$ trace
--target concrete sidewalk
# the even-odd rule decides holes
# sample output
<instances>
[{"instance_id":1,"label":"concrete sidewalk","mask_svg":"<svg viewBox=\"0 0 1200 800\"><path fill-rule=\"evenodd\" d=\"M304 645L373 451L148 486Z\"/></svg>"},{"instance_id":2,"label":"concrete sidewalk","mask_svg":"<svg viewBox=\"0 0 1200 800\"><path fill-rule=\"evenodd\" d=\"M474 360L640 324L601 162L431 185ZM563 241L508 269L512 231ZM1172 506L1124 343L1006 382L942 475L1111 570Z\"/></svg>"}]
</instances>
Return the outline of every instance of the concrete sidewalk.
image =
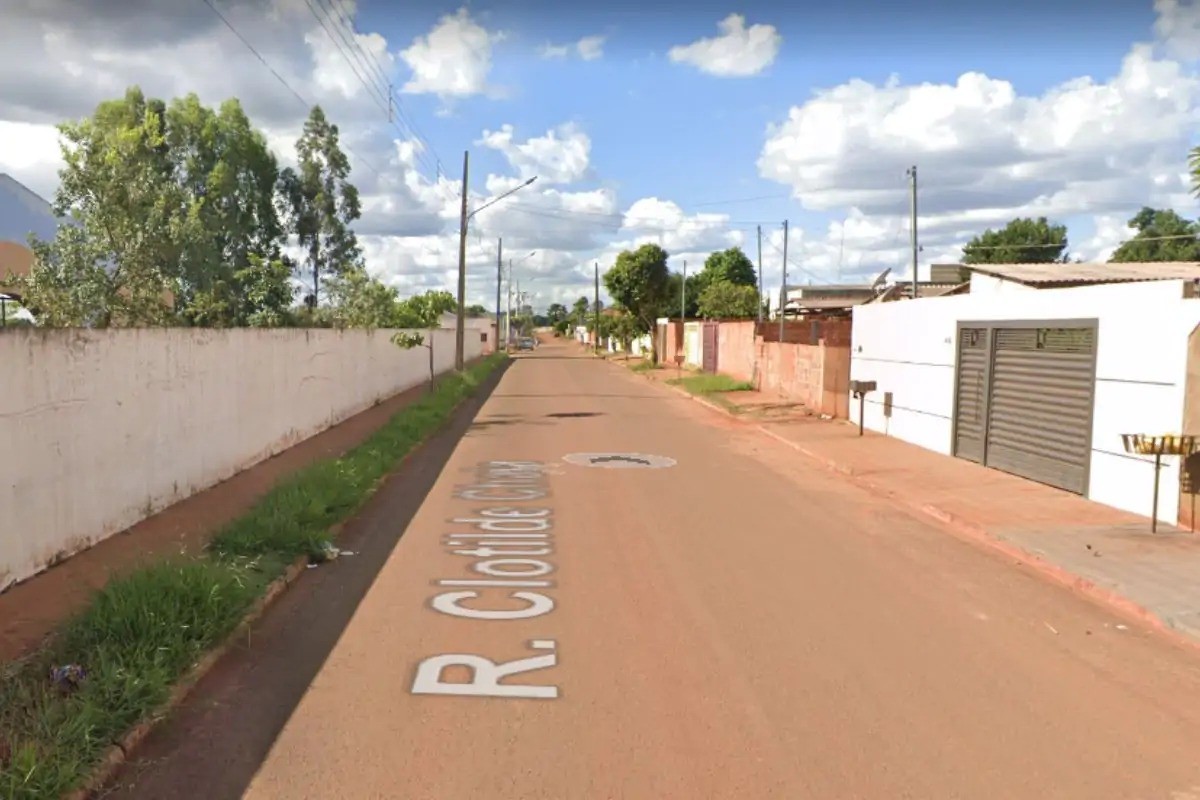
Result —
<instances>
[{"instance_id":1,"label":"concrete sidewalk","mask_svg":"<svg viewBox=\"0 0 1200 800\"><path fill-rule=\"evenodd\" d=\"M1149 532L1149 518L1120 511L1072 494L868 431L861 439L855 426L798 414L785 421L762 422L734 411L734 415L873 493L892 500L911 511L935 519L955 533L989 547L1026 564L1051 579L1151 625L1178 634L1193 645L1200 645L1200 536L1160 524L1158 534ZM717 403L694 397L722 414L743 401L732 392ZM673 370L659 370L645 375L658 383L674 376Z\"/></svg>"}]
</instances>

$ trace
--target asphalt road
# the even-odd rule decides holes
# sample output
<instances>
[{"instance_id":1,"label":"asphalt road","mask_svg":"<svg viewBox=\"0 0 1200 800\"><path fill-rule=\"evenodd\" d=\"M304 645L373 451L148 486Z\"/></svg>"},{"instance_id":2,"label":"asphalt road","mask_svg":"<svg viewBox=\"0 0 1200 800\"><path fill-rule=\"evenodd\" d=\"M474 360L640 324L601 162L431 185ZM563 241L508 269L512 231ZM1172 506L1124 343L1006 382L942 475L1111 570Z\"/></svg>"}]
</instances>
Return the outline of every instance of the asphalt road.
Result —
<instances>
[{"instance_id":1,"label":"asphalt road","mask_svg":"<svg viewBox=\"0 0 1200 800\"><path fill-rule=\"evenodd\" d=\"M557 344L517 359L459 442L444 435L389 484L346 534L355 555L311 571L263 622L253 641L220 667L123 773L111 796L137 798L363 799L554 798L1039 798L1200 800L1200 659L990 554L981 552L812 466L794 452L614 365L583 357L574 344ZM674 464L645 466L622 460L568 462L564 456L621 452L663 457Z\"/></svg>"}]
</instances>

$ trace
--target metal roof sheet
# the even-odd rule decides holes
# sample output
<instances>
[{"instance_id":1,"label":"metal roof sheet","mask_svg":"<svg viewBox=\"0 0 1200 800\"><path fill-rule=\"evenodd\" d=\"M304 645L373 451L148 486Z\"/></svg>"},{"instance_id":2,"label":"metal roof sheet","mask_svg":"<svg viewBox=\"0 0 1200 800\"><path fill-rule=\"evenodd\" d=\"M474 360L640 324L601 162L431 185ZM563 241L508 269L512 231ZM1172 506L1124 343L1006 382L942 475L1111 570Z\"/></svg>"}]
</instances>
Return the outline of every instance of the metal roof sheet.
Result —
<instances>
[{"instance_id":1,"label":"metal roof sheet","mask_svg":"<svg viewBox=\"0 0 1200 800\"><path fill-rule=\"evenodd\" d=\"M971 270L993 276L1028 284L1081 284L1182 279L1187 280L1200 280L1200 262L1128 262L1124 263L1042 263L965 265Z\"/></svg>"}]
</instances>

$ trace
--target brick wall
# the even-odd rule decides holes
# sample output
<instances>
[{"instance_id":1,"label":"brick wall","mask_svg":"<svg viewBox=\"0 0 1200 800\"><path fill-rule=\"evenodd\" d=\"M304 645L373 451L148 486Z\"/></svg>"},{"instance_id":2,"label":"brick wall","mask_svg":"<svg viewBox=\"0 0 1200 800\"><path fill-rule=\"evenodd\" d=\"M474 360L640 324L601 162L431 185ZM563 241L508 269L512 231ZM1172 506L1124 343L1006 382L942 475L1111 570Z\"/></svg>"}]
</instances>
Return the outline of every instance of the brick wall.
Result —
<instances>
[{"instance_id":1,"label":"brick wall","mask_svg":"<svg viewBox=\"0 0 1200 800\"><path fill-rule=\"evenodd\" d=\"M779 342L779 322L732 321L720 323L718 339L718 371L739 380L754 381L759 389L798 401L815 412L839 418L849 418L848 386L850 365L850 337L851 321L846 319L828 319L808 322L787 322L784 328L784 342ZM665 363L673 363L677 322L667 326Z\"/></svg>"},{"instance_id":2,"label":"brick wall","mask_svg":"<svg viewBox=\"0 0 1200 800\"><path fill-rule=\"evenodd\" d=\"M725 321L719 324L717 370L739 380L748 381L755 380L755 321Z\"/></svg>"}]
</instances>

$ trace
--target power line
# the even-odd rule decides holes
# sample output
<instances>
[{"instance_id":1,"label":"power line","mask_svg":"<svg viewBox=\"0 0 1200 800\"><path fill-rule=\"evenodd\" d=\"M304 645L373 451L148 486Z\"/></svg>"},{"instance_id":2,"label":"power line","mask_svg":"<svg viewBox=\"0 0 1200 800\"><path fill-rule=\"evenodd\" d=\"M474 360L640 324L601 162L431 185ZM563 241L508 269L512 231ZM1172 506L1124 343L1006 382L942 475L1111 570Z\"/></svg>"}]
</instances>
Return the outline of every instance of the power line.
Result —
<instances>
[{"instance_id":1,"label":"power line","mask_svg":"<svg viewBox=\"0 0 1200 800\"><path fill-rule=\"evenodd\" d=\"M265 58L254 46L210 0L202 1L214 12L229 29L279 82L307 109L311 110L314 106L305 99ZM346 144L342 143L342 147L351 155L376 174L376 176L382 178L382 172L368 160L359 154Z\"/></svg>"}]
</instances>

